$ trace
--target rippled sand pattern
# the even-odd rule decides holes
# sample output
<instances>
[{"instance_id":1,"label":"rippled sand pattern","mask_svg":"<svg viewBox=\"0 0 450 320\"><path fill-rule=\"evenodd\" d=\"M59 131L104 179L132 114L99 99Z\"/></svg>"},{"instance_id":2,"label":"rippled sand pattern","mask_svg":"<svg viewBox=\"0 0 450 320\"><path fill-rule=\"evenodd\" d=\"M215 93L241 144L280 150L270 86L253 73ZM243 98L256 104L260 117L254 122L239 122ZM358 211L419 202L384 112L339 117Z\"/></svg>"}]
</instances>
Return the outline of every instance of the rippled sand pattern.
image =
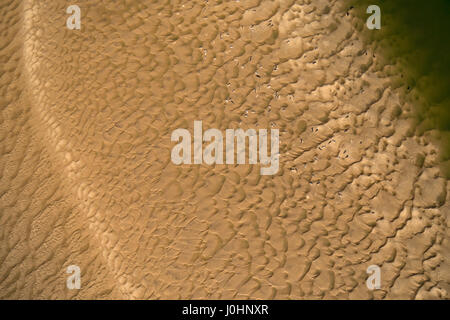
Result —
<instances>
[{"instance_id":1,"label":"rippled sand pattern","mask_svg":"<svg viewBox=\"0 0 450 320\"><path fill-rule=\"evenodd\" d=\"M0 0L0 298L104 299L119 298L303 299L308 298L448 298L449 283L448 242L449 185L438 170L438 149L427 136L415 137L409 119L413 106L408 103L401 88L393 88L388 75L394 66L381 66L376 53L363 46L355 28L357 18L338 1L252 1L140 1L136 0L98 1L64 1ZM174 165L170 159L172 130L187 127L192 133L194 120L203 120L203 128L275 128L280 130L280 171L274 176L260 176L258 165ZM82 30L66 29L66 7L78 3L82 13ZM74 263L82 269L82 290L66 289L66 268ZM373 264L381 266L382 289L371 291L366 287L367 267Z\"/></svg>"}]
</instances>

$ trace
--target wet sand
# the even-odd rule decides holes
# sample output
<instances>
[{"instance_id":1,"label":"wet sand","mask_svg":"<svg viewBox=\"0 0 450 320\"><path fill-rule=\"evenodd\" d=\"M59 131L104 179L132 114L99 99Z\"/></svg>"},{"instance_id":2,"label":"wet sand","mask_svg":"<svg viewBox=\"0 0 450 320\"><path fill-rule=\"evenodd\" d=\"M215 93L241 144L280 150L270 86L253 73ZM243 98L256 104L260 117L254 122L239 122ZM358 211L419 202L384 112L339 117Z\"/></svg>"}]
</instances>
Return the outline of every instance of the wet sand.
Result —
<instances>
[{"instance_id":1,"label":"wet sand","mask_svg":"<svg viewBox=\"0 0 450 320\"><path fill-rule=\"evenodd\" d=\"M66 29L67 1L0 1L1 40L0 53L0 169L0 299L119 299L200 299L356 299L448 299L450 278L447 216L450 211L450 188L440 166L439 145L433 141L433 132L417 134L414 119L415 106L402 85L393 81L397 66L385 62L379 52L363 43L359 18L339 1L169 1L77 1L82 11L82 27L80 31ZM280 170L275 176L260 176L259 165L174 165L170 160L172 130L187 127L192 133L194 120L201 120L207 128L280 129ZM66 289L66 267L77 264L82 270L82 290ZM380 265L382 278L381 289L370 292L366 286L367 266Z\"/></svg>"}]
</instances>

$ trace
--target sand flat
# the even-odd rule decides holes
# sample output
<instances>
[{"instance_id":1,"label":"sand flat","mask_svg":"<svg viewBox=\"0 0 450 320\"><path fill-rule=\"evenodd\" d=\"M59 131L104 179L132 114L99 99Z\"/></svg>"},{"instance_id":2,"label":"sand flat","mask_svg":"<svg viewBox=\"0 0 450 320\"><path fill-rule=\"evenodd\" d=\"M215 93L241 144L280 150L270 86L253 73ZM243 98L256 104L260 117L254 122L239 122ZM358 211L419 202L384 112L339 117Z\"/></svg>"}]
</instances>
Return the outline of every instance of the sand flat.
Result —
<instances>
[{"instance_id":1,"label":"sand flat","mask_svg":"<svg viewBox=\"0 0 450 320\"><path fill-rule=\"evenodd\" d=\"M363 44L354 15L348 14L341 1L129 1L77 1L82 11L82 30L67 30L67 1L0 1L1 28L0 65L0 169L0 297L4 299L121 299L200 299L331 299L357 299L448 299L450 277L448 265L448 222L450 187L439 168L438 148L429 135L415 136L411 119L414 106L406 99L403 89L392 85L389 71L396 66L385 65L379 54ZM259 165L174 165L171 161L171 132L179 127L193 131L194 120L202 120L204 128L280 129L280 170L275 176L261 176ZM82 269L82 290L69 290L65 287L67 266L75 264ZM373 291L366 288L367 266L380 265L382 273L382 289Z\"/></svg>"}]
</instances>

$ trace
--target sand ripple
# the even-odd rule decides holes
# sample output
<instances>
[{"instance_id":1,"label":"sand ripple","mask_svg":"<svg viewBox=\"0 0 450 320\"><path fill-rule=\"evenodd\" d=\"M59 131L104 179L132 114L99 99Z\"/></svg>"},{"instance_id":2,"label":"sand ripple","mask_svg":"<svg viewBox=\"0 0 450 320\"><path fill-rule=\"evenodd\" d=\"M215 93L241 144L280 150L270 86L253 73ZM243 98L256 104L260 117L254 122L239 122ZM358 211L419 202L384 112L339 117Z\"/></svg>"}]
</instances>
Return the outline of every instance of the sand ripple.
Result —
<instances>
[{"instance_id":1,"label":"sand ripple","mask_svg":"<svg viewBox=\"0 0 450 320\"><path fill-rule=\"evenodd\" d=\"M392 85L389 75L394 66L386 65L359 38L354 17L335 1L137 1L77 1L82 10L82 31L72 31L65 28L67 1L6 0L0 3L2 40L0 47L0 171L0 298L259 298L274 299L333 298L448 298L449 279L447 215L449 211L449 185L438 169L438 149L427 136L415 136L410 119L413 106L406 99L402 89ZM205 128L276 128L280 130L280 172L274 176L260 176L258 165L174 166L170 160L170 133L177 128L192 128L194 120L202 120ZM74 263L82 269L82 290L72 291L65 289L65 268ZM382 270L382 290L369 291L365 285L367 266L377 264Z\"/></svg>"}]
</instances>

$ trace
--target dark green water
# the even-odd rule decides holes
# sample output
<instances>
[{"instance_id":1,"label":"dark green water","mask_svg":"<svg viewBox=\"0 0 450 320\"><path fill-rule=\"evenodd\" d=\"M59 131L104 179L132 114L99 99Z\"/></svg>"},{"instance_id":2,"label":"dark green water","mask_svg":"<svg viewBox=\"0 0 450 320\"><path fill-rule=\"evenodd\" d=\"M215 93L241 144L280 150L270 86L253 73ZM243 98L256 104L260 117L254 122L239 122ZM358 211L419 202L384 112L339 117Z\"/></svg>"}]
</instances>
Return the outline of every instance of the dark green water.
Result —
<instances>
[{"instance_id":1,"label":"dark green water","mask_svg":"<svg viewBox=\"0 0 450 320\"><path fill-rule=\"evenodd\" d=\"M381 52L386 62L401 65L402 73L398 83L406 87L407 98L414 102L417 133L421 134L430 129L438 129L440 133L438 137L441 144L441 159L444 163L444 170L447 176L450 177L450 87L450 0L392 0L366 1L349 0L348 2L362 22L360 28L364 35L365 40L369 43L376 44L377 52ZM366 12L367 7L372 4L381 7L381 30L369 30L364 24L369 16Z\"/></svg>"}]
</instances>

